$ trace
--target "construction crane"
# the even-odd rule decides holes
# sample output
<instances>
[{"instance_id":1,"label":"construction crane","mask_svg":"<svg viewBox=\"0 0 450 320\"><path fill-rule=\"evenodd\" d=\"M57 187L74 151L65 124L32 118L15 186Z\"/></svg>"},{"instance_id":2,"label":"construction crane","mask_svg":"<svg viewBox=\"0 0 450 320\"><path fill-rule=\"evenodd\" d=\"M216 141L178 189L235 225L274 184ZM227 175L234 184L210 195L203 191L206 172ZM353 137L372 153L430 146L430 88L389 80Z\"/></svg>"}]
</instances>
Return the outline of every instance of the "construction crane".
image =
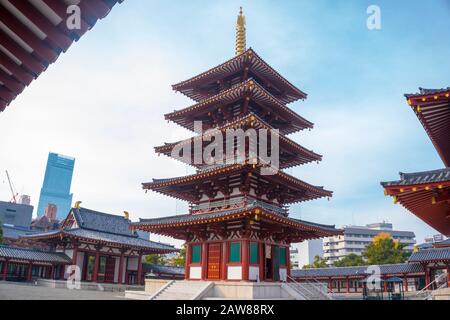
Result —
<instances>
[{"instance_id":1,"label":"construction crane","mask_svg":"<svg viewBox=\"0 0 450 320\"><path fill-rule=\"evenodd\" d=\"M18 193L14 192L14 190L9 174L7 170L5 170L9 185L12 195L12 200L11 198L10 202L15 203L17 203L17 199Z\"/></svg>"}]
</instances>

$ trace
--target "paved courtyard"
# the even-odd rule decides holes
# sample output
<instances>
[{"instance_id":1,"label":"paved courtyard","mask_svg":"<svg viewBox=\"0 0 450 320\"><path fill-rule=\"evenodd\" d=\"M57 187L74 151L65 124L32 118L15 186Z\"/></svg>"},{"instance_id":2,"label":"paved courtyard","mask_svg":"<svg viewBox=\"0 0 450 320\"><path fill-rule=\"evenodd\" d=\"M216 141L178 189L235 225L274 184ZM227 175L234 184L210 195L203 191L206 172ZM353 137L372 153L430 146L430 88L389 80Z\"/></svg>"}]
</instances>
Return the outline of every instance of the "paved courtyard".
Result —
<instances>
[{"instance_id":1,"label":"paved courtyard","mask_svg":"<svg viewBox=\"0 0 450 320\"><path fill-rule=\"evenodd\" d=\"M123 292L108 292L84 290L74 290L55 288L49 288L47 287L1 281L0 284L0 300L121 300L125 299Z\"/></svg>"}]
</instances>

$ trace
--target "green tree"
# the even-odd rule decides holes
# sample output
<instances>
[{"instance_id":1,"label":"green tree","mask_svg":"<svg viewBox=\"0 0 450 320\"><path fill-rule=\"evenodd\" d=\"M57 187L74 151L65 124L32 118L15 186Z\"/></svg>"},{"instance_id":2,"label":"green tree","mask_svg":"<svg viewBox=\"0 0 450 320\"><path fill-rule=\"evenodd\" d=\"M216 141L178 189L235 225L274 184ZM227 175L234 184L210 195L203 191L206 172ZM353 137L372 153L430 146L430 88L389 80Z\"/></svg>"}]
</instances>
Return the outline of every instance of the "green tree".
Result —
<instances>
[{"instance_id":1,"label":"green tree","mask_svg":"<svg viewBox=\"0 0 450 320\"><path fill-rule=\"evenodd\" d=\"M333 266L336 267L344 267L357 266L361 266L366 265L366 263L362 256L353 253L344 257L333 263Z\"/></svg>"},{"instance_id":2,"label":"green tree","mask_svg":"<svg viewBox=\"0 0 450 320\"><path fill-rule=\"evenodd\" d=\"M303 266L303 269L309 269L324 268L328 267L326 263L326 260L317 255L317 256L314 257L314 260L312 264L310 264Z\"/></svg>"},{"instance_id":3,"label":"green tree","mask_svg":"<svg viewBox=\"0 0 450 320\"><path fill-rule=\"evenodd\" d=\"M183 266L185 265L186 255L186 247L184 244L177 255L170 260L170 264L176 266Z\"/></svg>"},{"instance_id":4,"label":"green tree","mask_svg":"<svg viewBox=\"0 0 450 320\"><path fill-rule=\"evenodd\" d=\"M149 254L151 255L146 255L144 259L144 263L149 264L153 264L162 265L166 264L166 260L164 256L165 255L157 254Z\"/></svg>"},{"instance_id":5,"label":"green tree","mask_svg":"<svg viewBox=\"0 0 450 320\"><path fill-rule=\"evenodd\" d=\"M389 233L382 232L373 238L372 243L367 246L365 250L362 254L364 258L366 258L368 264L370 265L403 263L406 262L410 254L404 250L406 244L401 244L398 240L394 240Z\"/></svg>"},{"instance_id":6,"label":"green tree","mask_svg":"<svg viewBox=\"0 0 450 320\"><path fill-rule=\"evenodd\" d=\"M0 244L2 244L3 240L3 230L1 220L0 222Z\"/></svg>"}]
</instances>

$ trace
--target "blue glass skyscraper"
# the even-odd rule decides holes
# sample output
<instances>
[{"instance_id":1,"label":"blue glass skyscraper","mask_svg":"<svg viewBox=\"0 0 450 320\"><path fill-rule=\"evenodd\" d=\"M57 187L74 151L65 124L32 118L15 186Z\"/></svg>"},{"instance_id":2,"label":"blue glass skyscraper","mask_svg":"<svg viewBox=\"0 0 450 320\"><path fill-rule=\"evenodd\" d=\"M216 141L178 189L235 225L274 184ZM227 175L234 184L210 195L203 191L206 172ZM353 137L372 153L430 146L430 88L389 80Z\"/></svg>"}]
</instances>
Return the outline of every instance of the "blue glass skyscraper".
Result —
<instances>
[{"instance_id":1,"label":"blue glass skyscraper","mask_svg":"<svg viewBox=\"0 0 450 320\"><path fill-rule=\"evenodd\" d=\"M45 209L49 203L57 206L57 219L64 219L67 215L71 207L73 194L70 193L72 179L75 161L75 159L73 158L58 154L53 153L49 153L43 184L41 191L40 196L37 214L40 216L44 215Z\"/></svg>"}]
</instances>

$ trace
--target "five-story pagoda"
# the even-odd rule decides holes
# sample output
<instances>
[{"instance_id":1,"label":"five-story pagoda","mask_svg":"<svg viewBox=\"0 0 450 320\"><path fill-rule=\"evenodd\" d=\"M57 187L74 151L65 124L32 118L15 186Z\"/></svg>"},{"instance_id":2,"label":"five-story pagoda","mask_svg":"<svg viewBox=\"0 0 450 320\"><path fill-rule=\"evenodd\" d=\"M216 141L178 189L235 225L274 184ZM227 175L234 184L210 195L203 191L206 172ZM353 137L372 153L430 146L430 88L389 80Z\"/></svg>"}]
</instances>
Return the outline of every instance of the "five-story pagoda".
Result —
<instances>
[{"instance_id":1,"label":"five-story pagoda","mask_svg":"<svg viewBox=\"0 0 450 320\"><path fill-rule=\"evenodd\" d=\"M191 280L201 280L286 281L290 273L289 243L334 235L341 233L336 227L308 222L289 217L287 205L324 197L332 197L332 192L302 181L280 170L314 161L321 161L321 156L301 146L285 135L314 126L285 105L306 98L306 94L295 87L265 62L251 49L246 50L245 37L245 19L241 10L237 21L236 56L228 61L201 74L173 86L174 90L178 91L195 100L195 105L167 114L165 118L193 131L201 122L202 131L195 130L199 134L191 139L175 143L168 143L155 149L157 153L168 155L193 165L197 170L195 174L169 179L155 179L151 182L142 184L145 190L152 190L190 203L189 214L153 219L143 219L133 224L132 228L169 236L186 241L187 251L186 255L185 278Z\"/></svg>"}]
</instances>

